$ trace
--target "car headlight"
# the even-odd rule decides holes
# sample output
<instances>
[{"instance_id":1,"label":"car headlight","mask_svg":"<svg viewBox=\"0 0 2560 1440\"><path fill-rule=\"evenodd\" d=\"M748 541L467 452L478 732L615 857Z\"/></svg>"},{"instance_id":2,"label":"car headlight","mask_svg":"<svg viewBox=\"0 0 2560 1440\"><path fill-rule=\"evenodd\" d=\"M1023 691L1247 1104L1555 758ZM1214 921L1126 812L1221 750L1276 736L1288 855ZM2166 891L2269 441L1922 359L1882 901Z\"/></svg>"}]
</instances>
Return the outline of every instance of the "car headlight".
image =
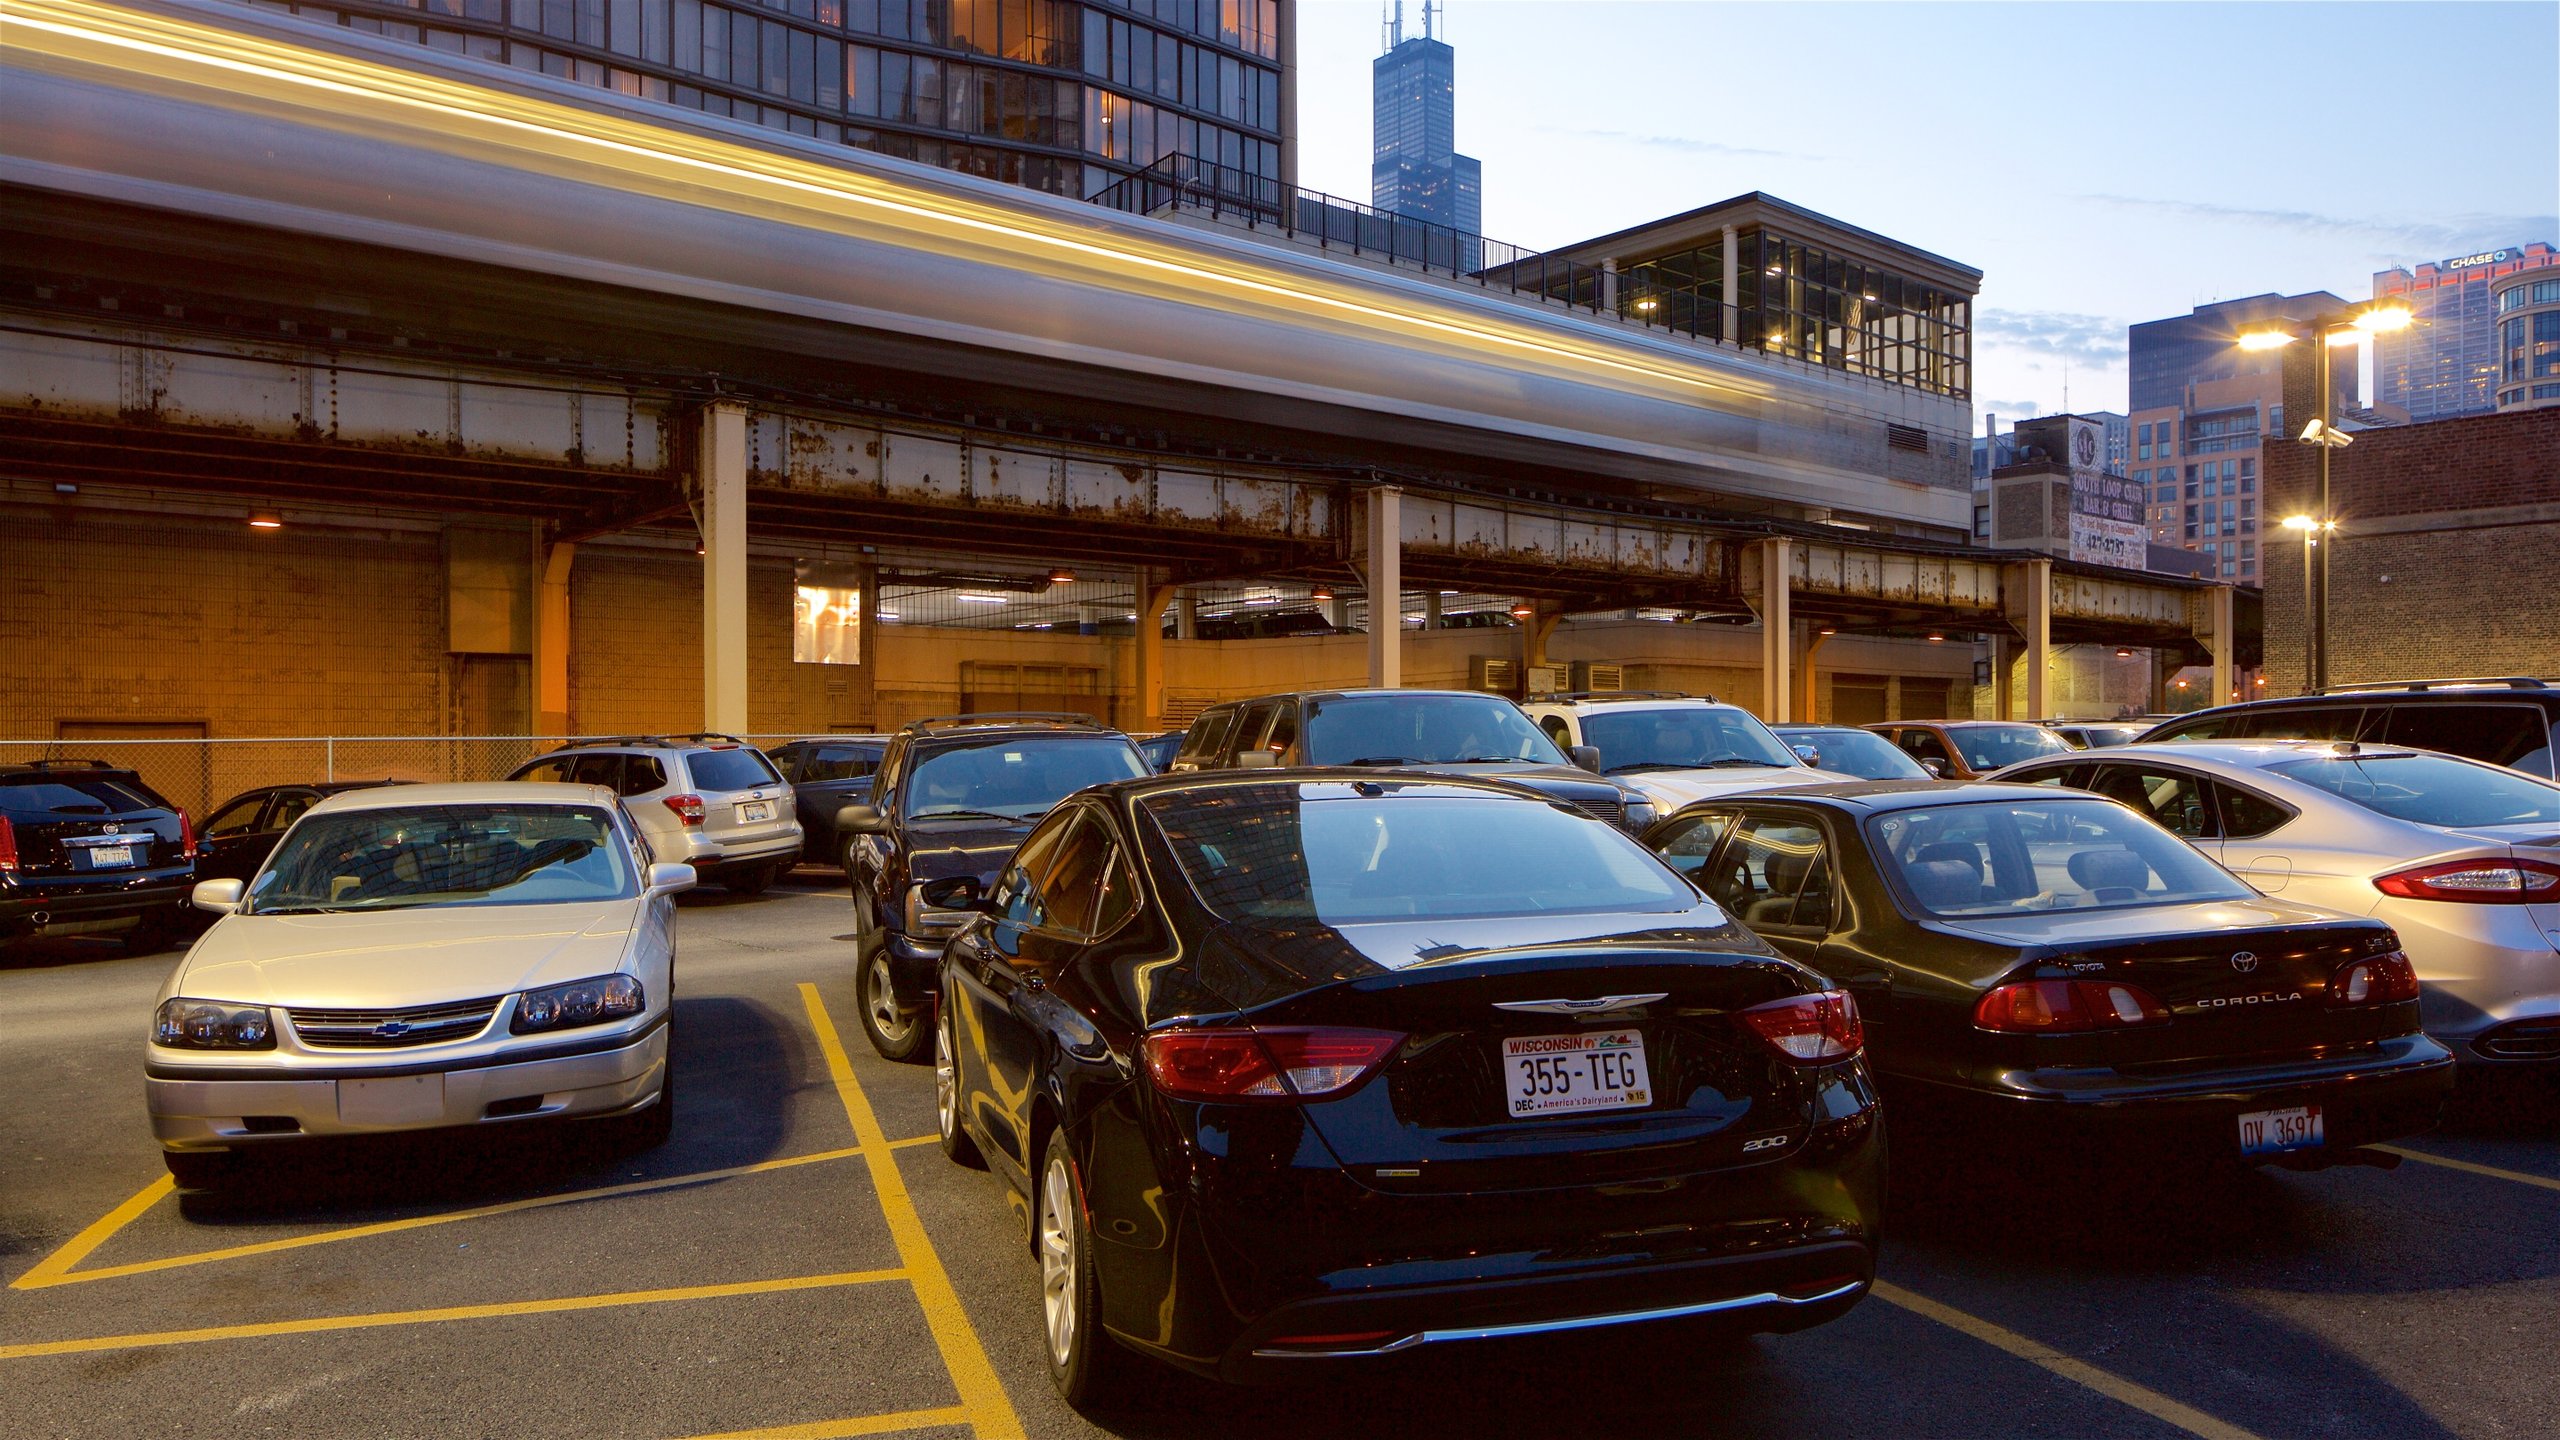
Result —
<instances>
[{"instance_id":1,"label":"car headlight","mask_svg":"<svg viewBox=\"0 0 2560 1440\"><path fill-rule=\"evenodd\" d=\"M908 889L904 910L904 927L909 939L936 940L945 939L959 932L978 912L965 909L945 909L928 904L923 897L923 886L919 885Z\"/></svg>"},{"instance_id":2,"label":"car headlight","mask_svg":"<svg viewBox=\"0 0 2560 1440\"><path fill-rule=\"evenodd\" d=\"M525 1034L604 1023L638 1014L646 1007L643 987L635 977L619 973L526 992L520 997L511 1026L512 1033Z\"/></svg>"},{"instance_id":3,"label":"car headlight","mask_svg":"<svg viewBox=\"0 0 2560 1440\"><path fill-rule=\"evenodd\" d=\"M268 1008L175 997L162 1003L157 1012L154 1037L157 1044L171 1048L257 1050L275 1048L272 1019Z\"/></svg>"}]
</instances>

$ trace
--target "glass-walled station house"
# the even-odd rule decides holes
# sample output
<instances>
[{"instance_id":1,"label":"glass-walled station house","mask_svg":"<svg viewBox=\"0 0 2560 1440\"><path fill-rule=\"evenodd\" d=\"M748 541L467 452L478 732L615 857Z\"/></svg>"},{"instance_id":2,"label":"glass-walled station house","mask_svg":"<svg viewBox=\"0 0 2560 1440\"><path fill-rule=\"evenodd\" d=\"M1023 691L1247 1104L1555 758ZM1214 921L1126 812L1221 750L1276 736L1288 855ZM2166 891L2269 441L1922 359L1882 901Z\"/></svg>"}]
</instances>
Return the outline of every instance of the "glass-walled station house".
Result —
<instances>
[{"instance_id":1,"label":"glass-walled station house","mask_svg":"<svg viewBox=\"0 0 2560 1440\"><path fill-rule=\"evenodd\" d=\"M241 0L277 11L782 130L1058 194L1087 197L1167 155L1197 156L1269 182L1295 179L1283 77L1290 62L1289 9L1277 0L600 0L334 0L321 4Z\"/></svg>"}]
</instances>

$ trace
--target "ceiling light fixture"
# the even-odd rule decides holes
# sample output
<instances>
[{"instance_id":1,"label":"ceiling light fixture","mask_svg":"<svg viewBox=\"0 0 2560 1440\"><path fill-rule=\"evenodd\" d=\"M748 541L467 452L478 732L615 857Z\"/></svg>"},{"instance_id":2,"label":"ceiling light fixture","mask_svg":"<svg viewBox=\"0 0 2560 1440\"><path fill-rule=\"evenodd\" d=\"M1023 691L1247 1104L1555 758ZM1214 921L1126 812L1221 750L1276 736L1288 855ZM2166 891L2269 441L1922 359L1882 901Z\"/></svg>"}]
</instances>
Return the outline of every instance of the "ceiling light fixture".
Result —
<instances>
[{"instance_id":1,"label":"ceiling light fixture","mask_svg":"<svg viewBox=\"0 0 2560 1440\"><path fill-rule=\"evenodd\" d=\"M251 511L247 519L247 523L252 529L273 530L282 528L280 516L272 509L259 508Z\"/></svg>"},{"instance_id":2,"label":"ceiling light fixture","mask_svg":"<svg viewBox=\"0 0 2560 1440\"><path fill-rule=\"evenodd\" d=\"M1064 584L1073 583L1077 577L1071 569L1060 565L1050 571L1047 578L1050 584Z\"/></svg>"},{"instance_id":3,"label":"ceiling light fixture","mask_svg":"<svg viewBox=\"0 0 2560 1440\"><path fill-rule=\"evenodd\" d=\"M1330 586L1318 585L1312 589L1310 597L1313 602L1320 603L1332 602L1336 597Z\"/></svg>"}]
</instances>

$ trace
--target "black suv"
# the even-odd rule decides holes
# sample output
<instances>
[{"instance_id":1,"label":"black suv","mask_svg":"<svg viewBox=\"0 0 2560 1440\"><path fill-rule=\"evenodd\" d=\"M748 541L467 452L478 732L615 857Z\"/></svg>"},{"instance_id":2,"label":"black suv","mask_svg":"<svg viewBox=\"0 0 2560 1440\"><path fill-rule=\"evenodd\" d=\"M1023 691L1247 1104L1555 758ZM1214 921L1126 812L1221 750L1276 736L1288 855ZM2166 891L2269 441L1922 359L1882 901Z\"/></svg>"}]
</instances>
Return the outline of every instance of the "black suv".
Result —
<instances>
[{"instance_id":1,"label":"black suv","mask_svg":"<svg viewBox=\"0 0 2560 1440\"><path fill-rule=\"evenodd\" d=\"M0 942L34 935L90 933L130 921L123 940L131 954L162 949L175 935L196 876L196 843L188 817L146 786L135 773L92 758L0 765Z\"/></svg>"},{"instance_id":2,"label":"black suv","mask_svg":"<svg viewBox=\"0 0 2560 1440\"><path fill-rule=\"evenodd\" d=\"M844 806L870 798L874 778L887 748L887 736L854 735L793 741L768 749L765 753L793 789L795 805L803 832L803 863L848 866L848 846L852 837L838 834L835 817Z\"/></svg>"},{"instance_id":3,"label":"black suv","mask_svg":"<svg viewBox=\"0 0 2560 1440\"><path fill-rule=\"evenodd\" d=\"M1521 784L1635 834L1655 819L1650 800L1632 785L1591 772L1598 752L1579 746L1572 761L1514 702L1483 692L1396 689L1308 692L1221 703L1202 712L1187 733L1171 767L1174 772L1279 766L1344 766L1495 778Z\"/></svg>"},{"instance_id":4,"label":"black suv","mask_svg":"<svg viewBox=\"0 0 2560 1440\"><path fill-rule=\"evenodd\" d=\"M869 803L846 805L836 815L855 910L862 1027L875 1049L891 1060L916 1060L930 1037L937 970L945 942L976 913L965 904L988 889L1024 837L1059 800L1091 785L1153 773L1128 737L1083 715L993 713L924 719L908 724L891 737L873 780Z\"/></svg>"},{"instance_id":5,"label":"black suv","mask_svg":"<svg viewBox=\"0 0 2560 1440\"><path fill-rule=\"evenodd\" d=\"M2282 739L2358 740L2439 751L2503 766L2550 779L2555 773L2555 747L2560 747L2560 682L2524 677L2425 680L2336 686L2317 694L2247 702L2205 710L2167 721L2142 734L2142 741Z\"/></svg>"}]
</instances>

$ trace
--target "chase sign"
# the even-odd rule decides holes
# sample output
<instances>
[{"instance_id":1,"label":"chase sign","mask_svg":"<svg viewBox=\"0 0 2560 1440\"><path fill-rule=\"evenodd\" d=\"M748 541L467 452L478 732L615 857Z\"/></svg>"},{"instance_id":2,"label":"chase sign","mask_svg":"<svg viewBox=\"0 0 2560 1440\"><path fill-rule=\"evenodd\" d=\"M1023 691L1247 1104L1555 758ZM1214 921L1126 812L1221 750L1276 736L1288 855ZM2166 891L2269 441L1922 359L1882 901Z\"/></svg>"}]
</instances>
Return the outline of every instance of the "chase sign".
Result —
<instances>
[{"instance_id":1,"label":"chase sign","mask_svg":"<svg viewBox=\"0 0 2560 1440\"><path fill-rule=\"evenodd\" d=\"M2440 267L2446 270L2459 270L2500 263L2514 258L2515 252L2507 248L2445 260Z\"/></svg>"}]
</instances>

